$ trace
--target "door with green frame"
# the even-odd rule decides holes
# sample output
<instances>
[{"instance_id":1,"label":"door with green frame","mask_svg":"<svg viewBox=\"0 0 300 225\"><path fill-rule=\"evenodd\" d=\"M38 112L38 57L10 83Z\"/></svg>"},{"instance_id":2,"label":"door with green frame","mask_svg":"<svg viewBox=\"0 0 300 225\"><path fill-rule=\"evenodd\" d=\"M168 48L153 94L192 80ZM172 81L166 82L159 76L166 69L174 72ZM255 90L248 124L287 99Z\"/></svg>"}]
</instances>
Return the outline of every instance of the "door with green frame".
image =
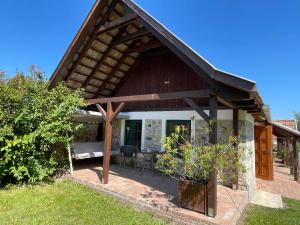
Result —
<instances>
[{"instance_id":1,"label":"door with green frame","mask_svg":"<svg viewBox=\"0 0 300 225\"><path fill-rule=\"evenodd\" d=\"M125 125L125 145L134 145L138 147L138 149L141 149L141 145L142 127L142 120L126 120Z\"/></svg>"}]
</instances>

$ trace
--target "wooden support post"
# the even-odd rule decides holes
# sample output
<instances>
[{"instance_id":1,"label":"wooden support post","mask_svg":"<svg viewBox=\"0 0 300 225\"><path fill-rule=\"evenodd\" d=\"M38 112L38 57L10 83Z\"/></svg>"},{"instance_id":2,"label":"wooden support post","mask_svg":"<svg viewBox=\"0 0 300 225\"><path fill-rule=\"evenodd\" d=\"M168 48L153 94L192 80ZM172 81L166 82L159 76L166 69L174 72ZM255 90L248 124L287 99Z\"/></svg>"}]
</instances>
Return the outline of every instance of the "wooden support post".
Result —
<instances>
[{"instance_id":1,"label":"wooden support post","mask_svg":"<svg viewBox=\"0 0 300 225\"><path fill-rule=\"evenodd\" d=\"M289 161L290 171L290 175L293 175L294 163L293 148L293 139L290 139L289 142Z\"/></svg>"},{"instance_id":2,"label":"wooden support post","mask_svg":"<svg viewBox=\"0 0 300 225\"><path fill-rule=\"evenodd\" d=\"M107 111L106 111L98 104L96 105L99 111L101 112L104 119L106 123L105 128L104 154L103 165L103 183L106 184L108 183L109 171L110 165L111 143L112 145L112 124L113 120L117 117L118 113L122 110L125 105L125 102L121 102L120 104L114 112L112 107L112 103L108 101L107 106Z\"/></svg>"},{"instance_id":3,"label":"wooden support post","mask_svg":"<svg viewBox=\"0 0 300 225\"><path fill-rule=\"evenodd\" d=\"M216 213L217 205L217 176L216 171L217 170L213 169L210 176L208 183L208 197L207 212L206 214L210 217L215 217L217 212ZM212 145L217 144L217 113L218 103L217 96L213 95L209 97L209 115L210 119L209 130L209 140Z\"/></svg>"},{"instance_id":4,"label":"wooden support post","mask_svg":"<svg viewBox=\"0 0 300 225\"><path fill-rule=\"evenodd\" d=\"M239 136L238 123L239 115L239 111L238 109L234 109L233 112L233 136L236 138L240 137ZM235 171L236 175L236 180L235 178L232 182L232 188L235 190L239 189L238 188L238 171ZM234 146L236 150L236 154L238 155L238 147L237 143L234 143Z\"/></svg>"},{"instance_id":5,"label":"wooden support post","mask_svg":"<svg viewBox=\"0 0 300 225\"><path fill-rule=\"evenodd\" d=\"M289 166L289 154L288 141L286 137L285 139L285 160L286 164L285 162L286 166Z\"/></svg>"},{"instance_id":6,"label":"wooden support post","mask_svg":"<svg viewBox=\"0 0 300 225\"><path fill-rule=\"evenodd\" d=\"M277 143L278 155L281 157L279 158L283 161L280 163L284 164L283 150L282 147L282 139L277 137Z\"/></svg>"},{"instance_id":7,"label":"wooden support post","mask_svg":"<svg viewBox=\"0 0 300 225\"><path fill-rule=\"evenodd\" d=\"M107 120L106 119L105 137L104 153L103 170L103 183L107 185L108 181L110 162L111 145L112 139L112 123L111 119L113 112L111 103L108 103L107 106L107 110L106 114Z\"/></svg>"},{"instance_id":8,"label":"wooden support post","mask_svg":"<svg viewBox=\"0 0 300 225\"><path fill-rule=\"evenodd\" d=\"M294 180L297 181L298 181L298 159L297 144L297 140L295 137L293 140L293 168Z\"/></svg>"}]
</instances>

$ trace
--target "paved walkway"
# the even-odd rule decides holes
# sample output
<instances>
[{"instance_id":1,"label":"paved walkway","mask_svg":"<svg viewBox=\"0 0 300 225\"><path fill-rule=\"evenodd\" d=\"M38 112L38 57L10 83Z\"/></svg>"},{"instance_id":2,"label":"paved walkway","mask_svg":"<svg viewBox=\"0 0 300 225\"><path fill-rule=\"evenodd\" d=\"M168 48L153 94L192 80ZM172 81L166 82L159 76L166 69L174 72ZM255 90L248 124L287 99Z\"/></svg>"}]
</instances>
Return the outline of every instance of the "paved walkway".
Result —
<instances>
[{"instance_id":1,"label":"paved walkway","mask_svg":"<svg viewBox=\"0 0 300 225\"><path fill-rule=\"evenodd\" d=\"M283 165L278 163L275 163L274 172L274 181L266 181L259 179L257 179L257 189L259 189L268 192L280 194L284 197L300 200L300 183L295 181L294 182L294 178L290 173L290 169Z\"/></svg>"},{"instance_id":2,"label":"paved walkway","mask_svg":"<svg viewBox=\"0 0 300 225\"><path fill-rule=\"evenodd\" d=\"M217 214L216 218L210 218L198 213L180 208L178 205L178 201L177 197L178 193L178 182L160 174L153 175L147 171L141 176L138 169L128 168L120 168L119 165L111 165L109 184L103 185L100 181L102 178L101 173L102 169L99 165L99 161L84 161L79 164L75 164L75 169L73 179L79 182L87 185L99 191L112 195L117 199L128 203L128 202L141 209L151 211L158 215L168 218L176 223L187 224L209 224L232 225L236 224L240 216L248 201L247 193L242 191L235 191L222 186L218 186L217 205Z\"/></svg>"}]
</instances>

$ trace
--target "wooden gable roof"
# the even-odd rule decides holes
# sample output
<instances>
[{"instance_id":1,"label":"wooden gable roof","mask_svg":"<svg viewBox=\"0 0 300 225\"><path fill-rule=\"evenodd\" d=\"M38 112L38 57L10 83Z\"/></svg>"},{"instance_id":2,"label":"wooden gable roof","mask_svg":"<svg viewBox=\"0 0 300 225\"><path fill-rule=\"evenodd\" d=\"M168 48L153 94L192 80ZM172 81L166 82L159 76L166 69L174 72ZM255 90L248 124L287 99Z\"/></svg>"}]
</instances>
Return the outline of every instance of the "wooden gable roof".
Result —
<instances>
[{"instance_id":1,"label":"wooden gable roof","mask_svg":"<svg viewBox=\"0 0 300 225\"><path fill-rule=\"evenodd\" d=\"M260 115L263 103L257 91L255 82L218 70L199 55L133 2L130 0L98 0L89 14L55 71L50 80L50 88L54 87L59 81L65 81L71 89L81 88L85 89L84 97L88 99L94 98L109 97L114 96L114 90L118 89L127 73L130 71L137 62L141 53L147 50L163 47L167 47L209 84L216 89L225 90L234 90L234 93L246 93L242 98L233 98L241 108L249 109Z\"/></svg>"}]
</instances>

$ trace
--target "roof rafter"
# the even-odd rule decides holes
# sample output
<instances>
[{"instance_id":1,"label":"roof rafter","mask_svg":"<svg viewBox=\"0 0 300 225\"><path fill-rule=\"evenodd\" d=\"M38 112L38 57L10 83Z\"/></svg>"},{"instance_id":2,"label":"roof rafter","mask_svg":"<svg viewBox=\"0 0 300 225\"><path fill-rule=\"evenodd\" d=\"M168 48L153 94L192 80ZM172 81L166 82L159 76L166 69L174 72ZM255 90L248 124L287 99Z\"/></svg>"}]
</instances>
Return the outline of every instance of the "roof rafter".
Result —
<instances>
[{"instance_id":1,"label":"roof rafter","mask_svg":"<svg viewBox=\"0 0 300 225\"><path fill-rule=\"evenodd\" d=\"M128 34L124 36L119 37L115 42L116 45L127 42L127 41L131 41L139 39L150 34L150 31L148 29L144 28L141 29L136 32Z\"/></svg>"},{"instance_id":2,"label":"roof rafter","mask_svg":"<svg viewBox=\"0 0 300 225\"><path fill-rule=\"evenodd\" d=\"M110 43L107 47L107 48L103 54L101 58L97 63L89 76L83 84L82 87L85 88L87 88L86 87L94 77L96 73L99 69L102 64L106 59L108 56L110 52L114 47L116 44L115 40L122 34L122 31L120 30L118 35L112 39Z\"/></svg>"},{"instance_id":3,"label":"roof rafter","mask_svg":"<svg viewBox=\"0 0 300 225\"><path fill-rule=\"evenodd\" d=\"M156 40L155 41L151 41L148 43L137 46L134 47L129 49L129 52L140 52L148 50L159 47L163 46L163 43L159 42L161 41Z\"/></svg>"},{"instance_id":4,"label":"roof rafter","mask_svg":"<svg viewBox=\"0 0 300 225\"><path fill-rule=\"evenodd\" d=\"M67 81L73 72L75 72L76 68L80 63L85 56L87 52L91 47L93 43L93 40L97 39L98 34L97 33L93 33L91 37L89 42L85 46L83 50L77 59L74 63L67 76L65 79ZM114 10L114 9L118 2L119 1L115 0L111 3L111 5L108 10L102 18L100 23L99 24L100 27L102 23L106 21Z\"/></svg>"},{"instance_id":5,"label":"roof rafter","mask_svg":"<svg viewBox=\"0 0 300 225\"><path fill-rule=\"evenodd\" d=\"M117 63L109 74L106 75L108 75L97 92L96 93L94 97L98 97L101 93L103 89L104 89L106 85L114 75L117 70L119 70L120 65L121 66L128 55L128 49L127 52L126 50L118 61L118 63ZM127 48L130 49L130 46Z\"/></svg>"},{"instance_id":6,"label":"roof rafter","mask_svg":"<svg viewBox=\"0 0 300 225\"><path fill-rule=\"evenodd\" d=\"M105 32L109 31L113 29L120 28L129 24L135 21L138 17L135 13L130 13L118 19L106 23L99 28L97 32L98 35Z\"/></svg>"}]
</instances>

